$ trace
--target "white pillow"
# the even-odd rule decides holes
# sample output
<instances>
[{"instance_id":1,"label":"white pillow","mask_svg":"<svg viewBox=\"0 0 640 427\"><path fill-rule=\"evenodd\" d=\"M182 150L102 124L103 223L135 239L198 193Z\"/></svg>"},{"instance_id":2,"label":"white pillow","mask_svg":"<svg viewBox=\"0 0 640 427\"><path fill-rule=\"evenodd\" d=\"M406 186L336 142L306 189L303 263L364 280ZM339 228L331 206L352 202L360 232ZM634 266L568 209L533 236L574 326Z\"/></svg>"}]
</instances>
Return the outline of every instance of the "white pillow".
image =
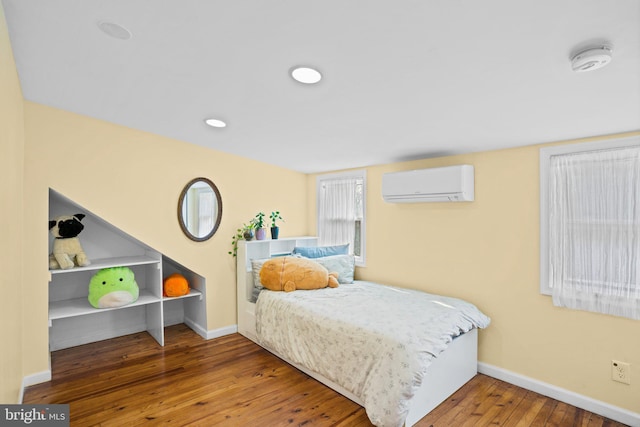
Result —
<instances>
[{"instance_id":1,"label":"white pillow","mask_svg":"<svg viewBox=\"0 0 640 427\"><path fill-rule=\"evenodd\" d=\"M354 255L344 254L346 255L335 255L324 257L312 258L312 260L324 266L330 272L334 272L338 273L338 282L341 284L350 284L354 282L355 259Z\"/></svg>"},{"instance_id":2,"label":"white pillow","mask_svg":"<svg viewBox=\"0 0 640 427\"><path fill-rule=\"evenodd\" d=\"M254 283L254 287L261 288L262 290L263 286L261 285L260 278L260 271L264 263L270 259L272 258L266 258L264 259L253 259L251 260L253 280Z\"/></svg>"}]
</instances>

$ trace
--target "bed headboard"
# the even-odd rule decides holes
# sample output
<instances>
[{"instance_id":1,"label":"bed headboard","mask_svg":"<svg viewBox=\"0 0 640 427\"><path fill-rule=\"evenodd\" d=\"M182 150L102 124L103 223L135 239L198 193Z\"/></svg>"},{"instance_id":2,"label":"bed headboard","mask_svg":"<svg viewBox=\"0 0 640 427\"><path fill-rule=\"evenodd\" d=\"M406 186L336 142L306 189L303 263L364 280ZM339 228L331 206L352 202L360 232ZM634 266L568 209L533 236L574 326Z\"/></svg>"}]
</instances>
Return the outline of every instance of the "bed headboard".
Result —
<instances>
[{"instance_id":1,"label":"bed headboard","mask_svg":"<svg viewBox=\"0 0 640 427\"><path fill-rule=\"evenodd\" d=\"M240 308L241 302L250 300L254 284L253 280L251 260L269 258L291 254L293 250L296 246L317 246L317 237L308 236L302 237L285 238L274 240L258 240L246 241L242 240L238 242L237 261L237 279L238 307Z\"/></svg>"}]
</instances>

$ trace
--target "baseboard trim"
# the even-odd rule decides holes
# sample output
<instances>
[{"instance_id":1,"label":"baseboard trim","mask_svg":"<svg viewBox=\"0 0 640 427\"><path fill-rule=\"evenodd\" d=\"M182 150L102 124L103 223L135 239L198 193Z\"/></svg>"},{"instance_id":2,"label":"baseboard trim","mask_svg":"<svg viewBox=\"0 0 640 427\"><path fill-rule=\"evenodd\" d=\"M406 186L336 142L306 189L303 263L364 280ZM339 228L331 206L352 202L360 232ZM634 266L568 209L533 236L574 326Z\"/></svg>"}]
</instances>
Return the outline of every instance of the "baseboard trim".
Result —
<instances>
[{"instance_id":1,"label":"baseboard trim","mask_svg":"<svg viewBox=\"0 0 640 427\"><path fill-rule=\"evenodd\" d=\"M209 339L207 337L209 332L191 319L185 316L182 322L179 322L185 324L191 329L194 331L200 336L205 339Z\"/></svg>"},{"instance_id":2,"label":"baseboard trim","mask_svg":"<svg viewBox=\"0 0 640 427\"><path fill-rule=\"evenodd\" d=\"M38 384L50 381L52 379L52 375L51 370L43 371L23 377L22 383L20 389L18 403L21 404L23 403L24 392L27 387Z\"/></svg>"},{"instance_id":3,"label":"baseboard trim","mask_svg":"<svg viewBox=\"0 0 640 427\"><path fill-rule=\"evenodd\" d=\"M205 338L207 339L211 339L218 338L224 336L233 334L238 332L238 328L237 325L231 325L229 326L220 328L206 331L206 335Z\"/></svg>"},{"instance_id":4,"label":"baseboard trim","mask_svg":"<svg viewBox=\"0 0 640 427\"><path fill-rule=\"evenodd\" d=\"M568 390L528 377L486 363L478 362L478 372L486 375L535 392L605 417L634 427L640 427L640 413L633 412Z\"/></svg>"}]
</instances>

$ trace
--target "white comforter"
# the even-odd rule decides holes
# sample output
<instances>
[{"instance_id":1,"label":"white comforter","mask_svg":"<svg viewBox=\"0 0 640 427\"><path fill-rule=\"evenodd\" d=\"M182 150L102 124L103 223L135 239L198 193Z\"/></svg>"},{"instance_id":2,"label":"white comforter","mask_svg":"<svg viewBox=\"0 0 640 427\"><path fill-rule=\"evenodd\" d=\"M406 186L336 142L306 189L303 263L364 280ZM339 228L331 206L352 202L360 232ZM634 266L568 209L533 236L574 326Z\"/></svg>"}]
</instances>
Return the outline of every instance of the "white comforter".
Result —
<instances>
[{"instance_id":1,"label":"white comforter","mask_svg":"<svg viewBox=\"0 0 640 427\"><path fill-rule=\"evenodd\" d=\"M265 290L260 293L256 306L257 336L262 344L292 361L323 375L351 392L361 400L372 423L378 426L402 426L409 410L411 400L433 358L444 350L453 338L476 327L485 328L491 321L473 305L458 299L360 281L335 288L328 288L310 291L276 292Z\"/></svg>"}]
</instances>

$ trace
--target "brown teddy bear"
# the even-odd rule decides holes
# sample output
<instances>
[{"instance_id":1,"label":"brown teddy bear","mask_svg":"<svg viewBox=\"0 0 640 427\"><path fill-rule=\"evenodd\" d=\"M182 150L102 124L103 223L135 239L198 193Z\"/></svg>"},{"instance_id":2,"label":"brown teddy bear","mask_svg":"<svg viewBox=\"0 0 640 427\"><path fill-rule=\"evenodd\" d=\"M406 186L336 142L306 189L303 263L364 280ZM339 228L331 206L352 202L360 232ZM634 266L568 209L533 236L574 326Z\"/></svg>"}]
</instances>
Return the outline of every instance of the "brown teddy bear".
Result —
<instances>
[{"instance_id":1,"label":"brown teddy bear","mask_svg":"<svg viewBox=\"0 0 640 427\"><path fill-rule=\"evenodd\" d=\"M299 289L306 290L324 288L328 286L333 288L338 287L338 273L333 272L329 273L325 267L309 259L288 256L269 259L263 265L260 271L260 279L261 283L265 288L276 291L282 291L289 292Z\"/></svg>"},{"instance_id":2,"label":"brown teddy bear","mask_svg":"<svg viewBox=\"0 0 640 427\"><path fill-rule=\"evenodd\" d=\"M49 221L49 228L51 233L55 238L53 245L53 249L49 259L49 269L69 269L75 266L88 266L90 262L83 249L77 236L83 230L84 226L80 221L86 216L83 214L77 214L70 216L61 216Z\"/></svg>"}]
</instances>

